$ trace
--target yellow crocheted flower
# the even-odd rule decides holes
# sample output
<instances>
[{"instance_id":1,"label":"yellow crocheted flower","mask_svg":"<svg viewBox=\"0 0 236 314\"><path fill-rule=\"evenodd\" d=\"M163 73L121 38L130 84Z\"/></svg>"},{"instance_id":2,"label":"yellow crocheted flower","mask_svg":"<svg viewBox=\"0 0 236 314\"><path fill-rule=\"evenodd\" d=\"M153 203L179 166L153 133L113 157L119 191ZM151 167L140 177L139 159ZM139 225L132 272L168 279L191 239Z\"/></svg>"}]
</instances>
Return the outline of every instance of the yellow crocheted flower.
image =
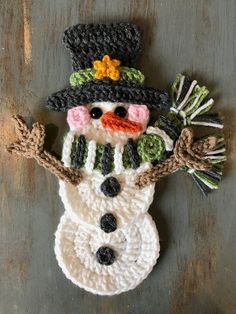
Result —
<instances>
[{"instance_id":1,"label":"yellow crocheted flower","mask_svg":"<svg viewBox=\"0 0 236 314\"><path fill-rule=\"evenodd\" d=\"M120 79L120 71L116 68L120 65L120 61L116 59L109 59L111 58L107 55L105 55L102 59L102 61L98 60L94 61L93 64L93 68L95 71L95 78L98 79L102 79L106 77L108 77L116 81Z\"/></svg>"}]
</instances>

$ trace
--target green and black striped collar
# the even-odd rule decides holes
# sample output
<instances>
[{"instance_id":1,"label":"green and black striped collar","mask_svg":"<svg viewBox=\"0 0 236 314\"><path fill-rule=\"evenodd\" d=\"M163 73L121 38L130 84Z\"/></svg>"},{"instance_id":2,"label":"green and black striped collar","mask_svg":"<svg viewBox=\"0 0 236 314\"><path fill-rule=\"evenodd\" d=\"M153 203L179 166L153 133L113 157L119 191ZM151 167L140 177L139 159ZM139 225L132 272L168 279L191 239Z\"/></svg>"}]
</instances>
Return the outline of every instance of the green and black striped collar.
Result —
<instances>
[{"instance_id":1,"label":"green and black striped collar","mask_svg":"<svg viewBox=\"0 0 236 314\"><path fill-rule=\"evenodd\" d=\"M154 163L158 162L164 158L166 153L164 140L159 136L155 134L143 134L135 141L130 138L125 145L118 144L113 146L109 143L103 144L99 144L92 140L87 140L84 135L76 136L75 135L73 140L70 157L71 161L71 167L79 169L84 168L89 171L97 170L101 172L104 176L114 171L115 173L119 174L125 169L136 169L144 162Z\"/></svg>"}]
</instances>

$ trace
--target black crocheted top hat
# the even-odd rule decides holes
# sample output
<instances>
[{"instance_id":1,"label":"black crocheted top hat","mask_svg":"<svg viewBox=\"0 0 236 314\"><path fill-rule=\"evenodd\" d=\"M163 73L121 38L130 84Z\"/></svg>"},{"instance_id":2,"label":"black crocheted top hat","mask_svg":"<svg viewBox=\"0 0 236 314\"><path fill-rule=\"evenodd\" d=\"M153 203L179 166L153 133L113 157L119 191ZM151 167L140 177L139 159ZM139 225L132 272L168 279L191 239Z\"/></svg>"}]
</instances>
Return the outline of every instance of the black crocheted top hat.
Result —
<instances>
[{"instance_id":1,"label":"black crocheted top hat","mask_svg":"<svg viewBox=\"0 0 236 314\"><path fill-rule=\"evenodd\" d=\"M129 23L113 23L109 24L79 24L69 28L64 33L63 42L70 51L72 59L73 72L70 78L71 87L66 88L51 95L47 101L47 107L54 110L65 112L72 107L98 101L124 102L129 103L145 104L151 109L163 108L169 107L169 101L167 93L143 85L144 79L144 75L138 70L135 67L141 51L141 34L139 29L136 25Z\"/></svg>"}]
</instances>

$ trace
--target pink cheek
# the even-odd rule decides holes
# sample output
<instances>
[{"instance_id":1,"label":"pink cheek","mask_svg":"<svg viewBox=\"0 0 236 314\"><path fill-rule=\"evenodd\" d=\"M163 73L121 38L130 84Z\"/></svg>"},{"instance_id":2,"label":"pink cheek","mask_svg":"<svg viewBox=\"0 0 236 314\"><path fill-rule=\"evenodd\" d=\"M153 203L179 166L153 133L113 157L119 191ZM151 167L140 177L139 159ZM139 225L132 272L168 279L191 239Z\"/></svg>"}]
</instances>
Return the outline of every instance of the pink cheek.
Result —
<instances>
[{"instance_id":1,"label":"pink cheek","mask_svg":"<svg viewBox=\"0 0 236 314\"><path fill-rule=\"evenodd\" d=\"M128 118L129 120L143 124L144 124L148 121L149 117L149 111L146 105L130 105L128 109Z\"/></svg>"},{"instance_id":2,"label":"pink cheek","mask_svg":"<svg viewBox=\"0 0 236 314\"><path fill-rule=\"evenodd\" d=\"M74 131L77 129L84 127L90 120L90 116L88 111L87 108L86 108L82 106L79 106L68 110L67 117L67 121L70 127L70 130Z\"/></svg>"}]
</instances>

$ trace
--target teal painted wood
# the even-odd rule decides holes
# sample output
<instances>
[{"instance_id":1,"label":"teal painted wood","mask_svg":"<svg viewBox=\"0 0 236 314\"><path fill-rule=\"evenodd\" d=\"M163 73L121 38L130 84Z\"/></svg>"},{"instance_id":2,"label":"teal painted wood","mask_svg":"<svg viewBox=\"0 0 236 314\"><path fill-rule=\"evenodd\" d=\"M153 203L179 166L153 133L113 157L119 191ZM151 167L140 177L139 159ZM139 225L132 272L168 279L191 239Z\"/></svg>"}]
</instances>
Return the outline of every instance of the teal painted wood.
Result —
<instances>
[{"instance_id":1,"label":"teal painted wood","mask_svg":"<svg viewBox=\"0 0 236 314\"><path fill-rule=\"evenodd\" d=\"M1 176L0 247L0 313L6 314L17 313L50 314L77 313L162 313L236 313L235 295L236 285L235 274L236 254L234 240L236 235L235 192L235 168L236 145L235 83L236 79L235 56L236 2L232 0L225 1L183 0L174 1L102 0L73 1L51 0L32 1L26 0L0 2L0 54L1 148ZM3 145L15 139L14 127L10 122L10 114L18 113L50 125L52 149L59 153L61 149L63 134L67 128L64 115L47 111L44 106L46 98L49 94L66 86L71 72L70 57L61 44L61 36L65 28L79 22L103 22L107 21L134 21L144 28L144 54L142 58L141 67L146 77L146 83L161 89L167 88L178 72L184 71L194 75L199 81L209 87L218 104L217 108L223 112L226 126L225 131L228 147L229 160L226 167L226 174L220 189L207 198L203 198L187 176L176 174L158 183L155 199L150 211L157 224L161 240L161 256L152 273L136 290L114 297L101 297L92 295L72 285L64 276L58 266L53 251L54 235L63 207L58 195L58 182L54 177L37 166L34 161L11 157L4 152Z\"/></svg>"}]
</instances>

